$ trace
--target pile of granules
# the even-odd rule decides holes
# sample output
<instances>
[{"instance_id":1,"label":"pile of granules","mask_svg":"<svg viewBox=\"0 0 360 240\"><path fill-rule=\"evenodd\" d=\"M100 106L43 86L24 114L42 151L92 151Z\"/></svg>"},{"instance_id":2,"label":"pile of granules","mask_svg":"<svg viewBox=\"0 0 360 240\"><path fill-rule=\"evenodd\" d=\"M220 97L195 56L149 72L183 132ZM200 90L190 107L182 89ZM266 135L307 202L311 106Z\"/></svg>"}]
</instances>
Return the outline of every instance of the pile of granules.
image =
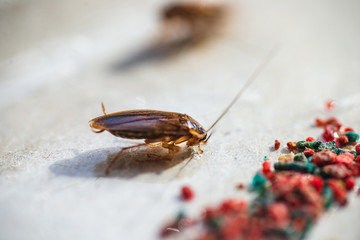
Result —
<instances>
[{"instance_id":1,"label":"pile of granules","mask_svg":"<svg viewBox=\"0 0 360 240\"><path fill-rule=\"evenodd\" d=\"M278 240L293 239L304 239L308 231L311 227L325 211L335 204L343 207L347 202L347 193L353 190L355 183L355 177L360 176L360 144L356 145L360 136L350 128L343 128L341 123L336 118L330 118L326 120L316 119L316 126L324 128L324 132L317 142L312 136L303 141L286 143L290 153L279 157L278 162L274 164L274 170L271 169L271 163L265 157L261 170L255 175L249 188L255 193L255 198L250 202L237 199L230 199L226 200L216 207L206 208L199 219L191 219L183 213L179 214L176 220L162 230L162 236L166 236L171 233L180 232L195 225L201 226L201 230L197 232L193 239L207 240L220 239L228 240L239 239L274 239ZM275 150L278 144L276 140Z\"/></svg>"}]
</instances>

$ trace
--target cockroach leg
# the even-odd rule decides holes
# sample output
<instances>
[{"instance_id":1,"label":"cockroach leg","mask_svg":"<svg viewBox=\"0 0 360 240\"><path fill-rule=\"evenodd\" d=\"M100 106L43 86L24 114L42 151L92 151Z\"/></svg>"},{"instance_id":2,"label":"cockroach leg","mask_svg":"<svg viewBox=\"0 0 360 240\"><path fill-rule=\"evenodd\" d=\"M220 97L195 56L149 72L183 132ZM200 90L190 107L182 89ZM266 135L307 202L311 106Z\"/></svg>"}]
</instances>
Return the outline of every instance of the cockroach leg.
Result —
<instances>
[{"instance_id":1,"label":"cockroach leg","mask_svg":"<svg viewBox=\"0 0 360 240\"><path fill-rule=\"evenodd\" d=\"M146 143L141 143L143 144L140 144L132 146L126 147L121 149L111 161L107 167L105 171L105 175L107 176L109 175L109 171L110 169L122 153L124 151L130 149L139 147L147 145Z\"/></svg>"},{"instance_id":2,"label":"cockroach leg","mask_svg":"<svg viewBox=\"0 0 360 240\"><path fill-rule=\"evenodd\" d=\"M199 143L198 148L199 151L202 155L203 151L200 147L200 145Z\"/></svg>"},{"instance_id":3,"label":"cockroach leg","mask_svg":"<svg viewBox=\"0 0 360 240\"><path fill-rule=\"evenodd\" d=\"M169 151L169 155L168 157L170 161L173 157L173 155L181 150L181 147L175 145L174 142L169 143L165 142L162 142L162 147L168 149Z\"/></svg>"},{"instance_id":4,"label":"cockroach leg","mask_svg":"<svg viewBox=\"0 0 360 240\"><path fill-rule=\"evenodd\" d=\"M188 136L185 136L181 137L175 140L174 143L175 144L179 144L183 142L187 141L192 137Z\"/></svg>"},{"instance_id":5,"label":"cockroach leg","mask_svg":"<svg viewBox=\"0 0 360 240\"><path fill-rule=\"evenodd\" d=\"M160 143L153 144L149 143L145 143L149 146L152 147L156 147L162 145L161 141Z\"/></svg>"}]
</instances>

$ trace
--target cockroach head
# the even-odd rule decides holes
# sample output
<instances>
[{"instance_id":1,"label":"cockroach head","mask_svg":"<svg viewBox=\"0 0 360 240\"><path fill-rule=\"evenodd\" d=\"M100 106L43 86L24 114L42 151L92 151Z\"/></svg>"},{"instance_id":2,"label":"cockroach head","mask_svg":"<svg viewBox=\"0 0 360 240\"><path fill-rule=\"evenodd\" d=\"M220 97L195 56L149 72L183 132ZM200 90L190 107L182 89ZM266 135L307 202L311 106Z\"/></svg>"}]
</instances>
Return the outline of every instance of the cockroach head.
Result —
<instances>
[{"instance_id":1,"label":"cockroach head","mask_svg":"<svg viewBox=\"0 0 360 240\"><path fill-rule=\"evenodd\" d=\"M204 137L201 139L199 140L202 142L206 141L207 137L207 132Z\"/></svg>"}]
</instances>

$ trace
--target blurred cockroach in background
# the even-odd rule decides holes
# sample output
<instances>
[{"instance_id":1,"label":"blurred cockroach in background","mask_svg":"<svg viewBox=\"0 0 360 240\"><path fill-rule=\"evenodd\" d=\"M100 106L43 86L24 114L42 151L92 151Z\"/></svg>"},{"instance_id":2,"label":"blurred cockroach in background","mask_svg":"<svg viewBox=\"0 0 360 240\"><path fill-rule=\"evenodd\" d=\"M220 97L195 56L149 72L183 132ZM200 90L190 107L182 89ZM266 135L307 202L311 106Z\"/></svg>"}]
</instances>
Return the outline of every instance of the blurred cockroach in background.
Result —
<instances>
[{"instance_id":1,"label":"blurred cockroach in background","mask_svg":"<svg viewBox=\"0 0 360 240\"><path fill-rule=\"evenodd\" d=\"M209 38L216 36L221 26L228 11L225 5L215 5L202 3L187 2L189 3L175 3L166 7L162 12L163 32L164 38L171 41L193 44L201 43Z\"/></svg>"},{"instance_id":2,"label":"blurred cockroach in background","mask_svg":"<svg viewBox=\"0 0 360 240\"><path fill-rule=\"evenodd\" d=\"M161 10L159 15L160 25L157 35L152 41L150 38L151 44L128 58L118 61L111 65L111 69L116 72L117 71L125 70L151 60L159 60L178 54L194 47L196 47L218 36L223 28L225 20L228 15L228 7L224 4L218 4L218 5L206 3L191 2L183 3L174 3L165 7Z\"/></svg>"}]
</instances>

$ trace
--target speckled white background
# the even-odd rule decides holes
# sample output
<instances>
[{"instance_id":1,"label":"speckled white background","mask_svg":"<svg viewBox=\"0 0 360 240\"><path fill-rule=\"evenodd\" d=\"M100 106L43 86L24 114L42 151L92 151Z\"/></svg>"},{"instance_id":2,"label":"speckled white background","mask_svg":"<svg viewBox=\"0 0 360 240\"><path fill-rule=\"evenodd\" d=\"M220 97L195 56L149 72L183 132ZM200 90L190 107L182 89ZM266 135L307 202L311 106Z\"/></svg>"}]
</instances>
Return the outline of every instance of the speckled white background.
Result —
<instances>
[{"instance_id":1,"label":"speckled white background","mask_svg":"<svg viewBox=\"0 0 360 240\"><path fill-rule=\"evenodd\" d=\"M248 193L233 188L239 183L249 183L266 155L273 161L285 150L271 151L274 139L279 139L284 146L287 141L295 141L320 134L322 130L312 127L315 117L337 116L341 122L360 132L360 4L357 0L253 1L231 1L232 16L222 35L197 48L167 59L148 61L121 71L111 71L112 65L130 58L153 43L159 30L158 13L166 1L145 0L131 1L25 1L0 1L0 239L157 239L160 228L182 208L192 216L198 215L203 207L216 204L227 197L242 197L249 200ZM225 118L217 126L202 155L193 150L184 150L170 163L139 163L132 161L156 150L142 149L125 153L117 163L109 177L102 177L108 159L122 147L130 145L132 141L116 138L107 133L95 134L90 131L87 121L101 114L100 102L104 101L108 112L146 108L187 113L208 128L217 117L274 44L281 44L281 50ZM346 209L334 208L325 214L311 232L308 239L316 240L351 240L360 239L360 199L353 194ZM185 184L191 185L196 192L196 199L187 205L178 200L179 188ZM329 99L337 101L337 108L330 113L324 111L324 102Z\"/></svg>"}]
</instances>

